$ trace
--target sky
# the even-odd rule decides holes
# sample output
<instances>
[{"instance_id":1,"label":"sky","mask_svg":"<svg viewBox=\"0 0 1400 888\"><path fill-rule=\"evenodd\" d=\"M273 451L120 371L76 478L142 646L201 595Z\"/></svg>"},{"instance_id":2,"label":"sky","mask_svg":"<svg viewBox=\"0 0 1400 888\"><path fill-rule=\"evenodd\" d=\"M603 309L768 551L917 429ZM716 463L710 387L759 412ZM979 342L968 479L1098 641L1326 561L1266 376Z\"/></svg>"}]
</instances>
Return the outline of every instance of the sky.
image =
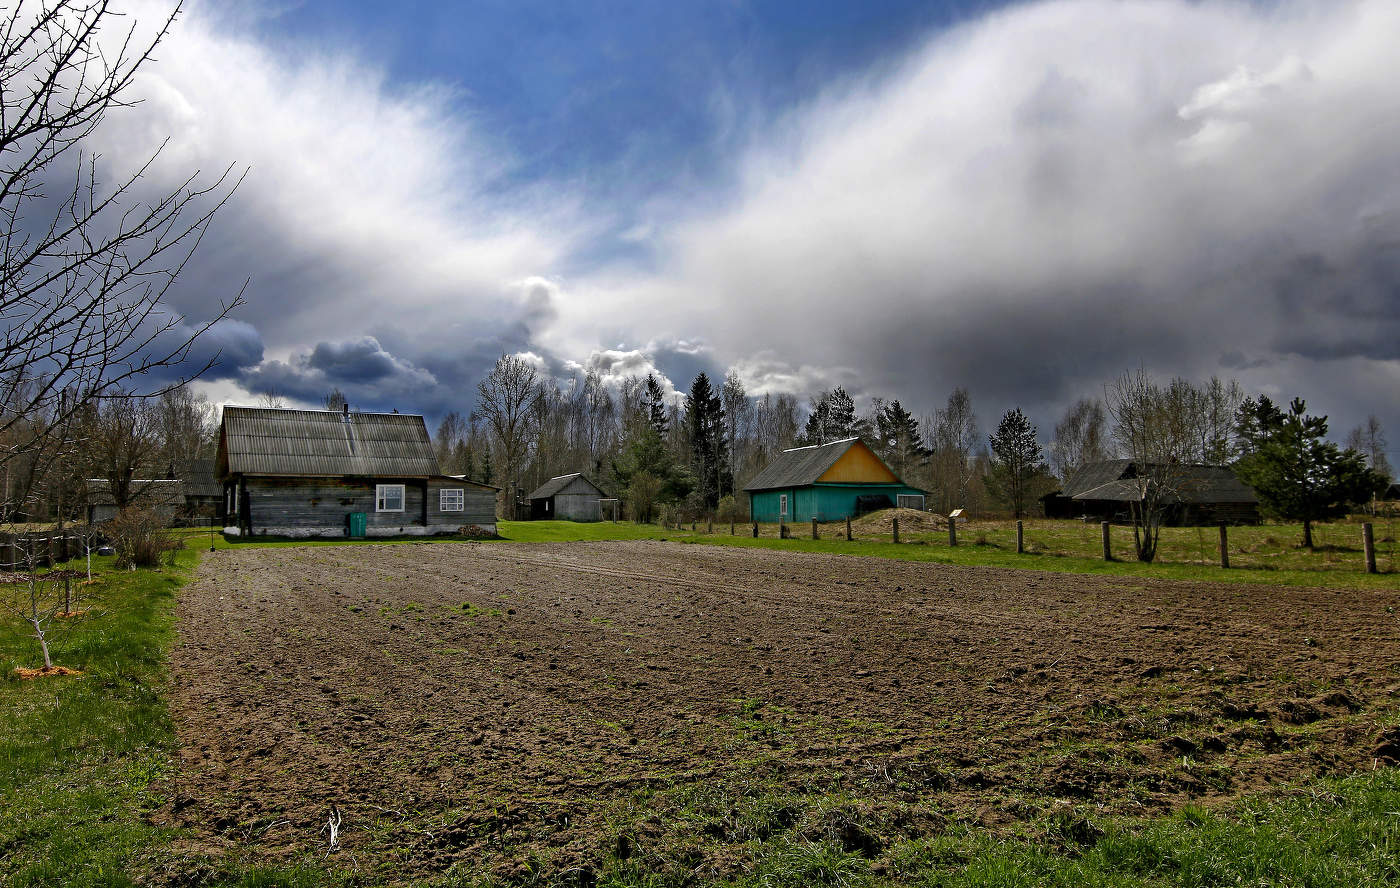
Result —
<instances>
[{"instance_id":1,"label":"sky","mask_svg":"<svg viewBox=\"0 0 1400 888\"><path fill-rule=\"evenodd\" d=\"M219 358L201 384L218 402L250 403L270 389L290 403L314 404L336 387L359 409L441 414L474 406L473 386L501 353L522 354L562 381L592 368L610 382L653 370L681 390L697 372L737 371L752 393L810 394L840 384L862 401L893 396L923 414L966 386L985 432L1013 405L1027 411L1047 439L1064 408L1132 369L1202 380L1218 374L1282 401L1297 395L1331 418L1334 437L1375 413L1400 446L1400 53L1400 5L1390 0L1048 0L1031 3L644 2L191 3L133 88L143 101L114 115L96 137L112 176L166 142L145 185L157 192L197 171L247 173L171 294L172 307L197 324L247 281L246 304L203 339L194 358ZM159 18L161 3L131 2L125 8L143 26Z\"/></svg>"}]
</instances>

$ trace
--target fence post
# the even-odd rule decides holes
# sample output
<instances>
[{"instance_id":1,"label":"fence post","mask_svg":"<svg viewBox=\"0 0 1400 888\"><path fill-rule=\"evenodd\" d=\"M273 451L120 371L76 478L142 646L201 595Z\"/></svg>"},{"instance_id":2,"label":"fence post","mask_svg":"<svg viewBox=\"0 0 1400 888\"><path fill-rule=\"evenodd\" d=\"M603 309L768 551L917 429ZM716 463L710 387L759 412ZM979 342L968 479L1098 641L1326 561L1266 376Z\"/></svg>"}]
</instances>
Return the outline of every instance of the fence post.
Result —
<instances>
[{"instance_id":1,"label":"fence post","mask_svg":"<svg viewBox=\"0 0 1400 888\"><path fill-rule=\"evenodd\" d=\"M1103 560L1108 561L1114 561L1111 549L1110 526L1108 520L1101 522L1102 552Z\"/></svg>"},{"instance_id":2,"label":"fence post","mask_svg":"<svg viewBox=\"0 0 1400 888\"><path fill-rule=\"evenodd\" d=\"M713 519L709 519L707 526L707 534L713 534Z\"/></svg>"},{"instance_id":3,"label":"fence post","mask_svg":"<svg viewBox=\"0 0 1400 888\"><path fill-rule=\"evenodd\" d=\"M735 522L731 517L730 526L730 534L731 536L735 535Z\"/></svg>"},{"instance_id":4,"label":"fence post","mask_svg":"<svg viewBox=\"0 0 1400 888\"><path fill-rule=\"evenodd\" d=\"M952 517L948 518L949 524L949 545L955 547L958 545L957 540L957 519Z\"/></svg>"},{"instance_id":5,"label":"fence post","mask_svg":"<svg viewBox=\"0 0 1400 888\"><path fill-rule=\"evenodd\" d=\"M812 539L815 540L819 539L818 532L818 522L816 517L811 518L811 531Z\"/></svg>"},{"instance_id":6,"label":"fence post","mask_svg":"<svg viewBox=\"0 0 1400 888\"><path fill-rule=\"evenodd\" d=\"M1223 569L1229 569L1228 534L1226 522L1219 522L1219 546L1220 564Z\"/></svg>"},{"instance_id":7,"label":"fence post","mask_svg":"<svg viewBox=\"0 0 1400 888\"><path fill-rule=\"evenodd\" d=\"M898 520L897 518L892 518L892 533L893 543L897 544L899 543Z\"/></svg>"},{"instance_id":8,"label":"fence post","mask_svg":"<svg viewBox=\"0 0 1400 888\"><path fill-rule=\"evenodd\" d=\"M752 534L753 538L758 538L759 534L759 526L757 521L755 520L752 525Z\"/></svg>"},{"instance_id":9,"label":"fence post","mask_svg":"<svg viewBox=\"0 0 1400 888\"><path fill-rule=\"evenodd\" d=\"M1370 574L1377 574L1377 568L1373 531L1373 527L1372 523L1368 522L1362 524L1363 544L1366 568L1366 572Z\"/></svg>"},{"instance_id":10,"label":"fence post","mask_svg":"<svg viewBox=\"0 0 1400 888\"><path fill-rule=\"evenodd\" d=\"M1023 521L1019 520L1016 523L1016 550L1017 554L1024 554L1024 544Z\"/></svg>"},{"instance_id":11,"label":"fence post","mask_svg":"<svg viewBox=\"0 0 1400 888\"><path fill-rule=\"evenodd\" d=\"M846 518L846 540L851 542L852 538L852 533L851 520L848 515Z\"/></svg>"}]
</instances>

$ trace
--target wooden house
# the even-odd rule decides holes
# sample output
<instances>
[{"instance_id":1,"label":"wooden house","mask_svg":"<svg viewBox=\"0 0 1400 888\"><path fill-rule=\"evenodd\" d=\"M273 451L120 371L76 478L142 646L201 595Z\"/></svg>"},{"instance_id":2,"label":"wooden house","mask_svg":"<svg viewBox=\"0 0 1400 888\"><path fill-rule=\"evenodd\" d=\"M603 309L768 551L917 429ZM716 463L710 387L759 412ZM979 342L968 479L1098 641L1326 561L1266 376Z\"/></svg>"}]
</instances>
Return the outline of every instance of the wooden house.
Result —
<instances>
[{"instance_id":1,"label":"wooden house","mask_svg":"<svg viewBox=\"0 0 1400 888\"><path fill-rule=\"evenodd\" d=\"M528 495L530 520L547 520L598 521L602 519L599 501L608 497L605 492L581 473L573 473L553 478Z\"/></svg>"},{"instance_id":2,"label":"wooden house","mask_svg":"<svg viewBox=\"0 0 1400 888\"><path fill-rule=\"evenodd\" d=\"M434 535L455 533L468 526L494 533L496 488L441 474L423 418L417 415L266 408L224 407L215 467L224 495L226 533L293 537Z\"/></svg>"},{"instance_id":3,"label":"wooden house","mask_svg":"<svg viewBox=\"0 0 1400 888\"><path fill-rule=\"evenodd\" d=\"M156 512L167 522L173 521L182 512L185 500L184 483L178 478L140 478L129 481L127 502L129 506ZM116 517L119 511L116 497L107 478L87 479L87 519L89 523L103 523Z\"/></svg>"},{"instance_id":4,"label":"wooden house","mask_svg":"<svg viewBox=\"0 0 1400 888\"><path fill-rule=\"evenodd\" d=\"M751 520L763 522L823 521L840 520L880 509L901 506L923 509L925 491L906 484L858 437L826 444L789 449L777 455L744 489L750 494Z\"/></svg>"},{"instance_id":5,"label":"wooden house","mask_svg":"<svg viewBox=\"0 0 1400 888\"><path fill-rule=\"evenodd\" d=\"M1224 522L1232 524L1258 524L1260 520L1258 499L1253 490L1238 479L1229 467L1183 464L1167 474L1172 478L1171 489L1162 497L1167 506L1166 523L1175 526L1200 526ZM1088 463L1072 474L1060 490L1041 498L1048 518L1078 517L1125 522L1131 520L1132 504L1143 499L1143 472L1133 460L1117 459Z\"/></svg>"}]
</instances>

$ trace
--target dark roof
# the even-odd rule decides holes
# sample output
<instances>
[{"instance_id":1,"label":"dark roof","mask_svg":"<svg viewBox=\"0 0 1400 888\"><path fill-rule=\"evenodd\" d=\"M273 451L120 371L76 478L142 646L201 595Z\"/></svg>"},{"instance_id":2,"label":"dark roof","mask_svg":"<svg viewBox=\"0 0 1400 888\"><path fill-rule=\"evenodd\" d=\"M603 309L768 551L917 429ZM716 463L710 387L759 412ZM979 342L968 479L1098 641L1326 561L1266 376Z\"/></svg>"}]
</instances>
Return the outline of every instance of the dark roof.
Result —
<instances>
[{"instance_id":1,"label":"dark roof","mask_svg":"<svg viewBox=\"0 0 1400 888\"><path fill-rule=\"evenodd\" d=\"M1067 479L1060 492L1061 496L1072 497L1124 477L1133 465L1132 461L1127 459L1115 459L1087 463L1079 468Z\"/></svg>"},{"instance_id":2,"label":"dark roof","mask_svg":"<svg viewBox=\"0 0 1400 888\"><path fill-rule=\"evenodd\" d=\"M211 459L195 459L176 467L176 472L184 483L184 496L220 497L223 493L215 472L215 461Z\"/></svg>"},{"instance_id":3,"label":"dark roof","mask_svg":"<svg viewBox=\"0 0 1400 888\"><path fill-rule=\"evenodd\" d=\"M504 488L468 479L465 474L448 474L439 476L439 480L449 480L483 489L496 491L500 491Z\"/></svg>"},{"instance_id":4,"label":"dark roof","mask_svg":"<svg viewBox=\"0 0 1400 888\"><path fill-rule=\"evenodd\" d=\"M789 449L780 453L764 467L762 471L745 486L745 491L755 491L812 485L857 443L864 444L859 437L824 444Z\"/></svg>"},{"instance_id":5,"label":"dark roof","mask_svg":"<svg viewBox=\"0 0 1400 888\"><path fill-rule=\"evenodd\" d=\"M348 476L423 477L439 475L436 458L422 417L417 415L235 407L224 407L219 445L218 472L221 477L233 474L300 476Z\"/></svg>"},{"instance_id":6,"label":"dark roof","mask_svg":"<svg viewBox=\"0 0 1400 888\"><path fill-rule=\"evenodd\" d=\"M168 504L183 498L186 494L185 483L178 479L133 479L130 483L131 498L133 502L145 505ZM106 478L95 478L86 480L88 501L88 505L99 505L112 506L116 504L109 482Z\"/></svg>"},{"instance_id":7,"label":"dark roof","mask_svg":"<svg viewBox=\"0 0 1400 888\"><path fill-rule=\"evenodd\" d=\"M1164 499L1169 502L1208 503L1232 503L1253 504L1258 502L1253 490L1238 479L1229 467L1195 465L1181 466L1173 483L1173 488ZM1093 500L1102 501L1133 502L1142 499L1142 487L1134 470L1129 477L1113 480L1073 495L1073 499L1083 501Z\"/></svg>"},{"instance_id":8,"label":"dark roof","mask_svg":"<svg viewBox=\"0 0 1400 888\"><path fill-rule=\"evenodd\" d=\"M559 493L570 484L576 480L580 480L592 487L601 497L605 492L581 473L572 473L552 478L525 498L529 500L549 498Z\"/></svg>"}]
</instances>

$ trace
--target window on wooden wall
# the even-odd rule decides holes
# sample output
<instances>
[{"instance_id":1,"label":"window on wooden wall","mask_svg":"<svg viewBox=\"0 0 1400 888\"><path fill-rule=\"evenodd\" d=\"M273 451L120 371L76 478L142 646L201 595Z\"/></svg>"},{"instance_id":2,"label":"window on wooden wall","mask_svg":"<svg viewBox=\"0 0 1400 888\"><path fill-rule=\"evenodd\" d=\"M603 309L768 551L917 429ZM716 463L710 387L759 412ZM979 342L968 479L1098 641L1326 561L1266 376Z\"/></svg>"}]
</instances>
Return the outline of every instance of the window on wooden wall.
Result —
<instances>
[{"instance_id":1,"label":"window on wooden wall","mask_svg":"<svg viewBox=\"0 0 1400 888\"><path fill-rule=\"evenodd\" d=\"M405 484L378 484L376 488L376 511L381 512L403 512L405 508Z\"/></svg>"},{"instance_id":2,"label":"window on wooden wall","mask_svg":"<svg viewBox=\"0 0 1400 888\"><path fill-rule=\"evenodd\" d=\"M464 511L464 489L451 489L445 488L440 490L440 511L445 512L457 512Z\"/></svg>"}]
</instances>

